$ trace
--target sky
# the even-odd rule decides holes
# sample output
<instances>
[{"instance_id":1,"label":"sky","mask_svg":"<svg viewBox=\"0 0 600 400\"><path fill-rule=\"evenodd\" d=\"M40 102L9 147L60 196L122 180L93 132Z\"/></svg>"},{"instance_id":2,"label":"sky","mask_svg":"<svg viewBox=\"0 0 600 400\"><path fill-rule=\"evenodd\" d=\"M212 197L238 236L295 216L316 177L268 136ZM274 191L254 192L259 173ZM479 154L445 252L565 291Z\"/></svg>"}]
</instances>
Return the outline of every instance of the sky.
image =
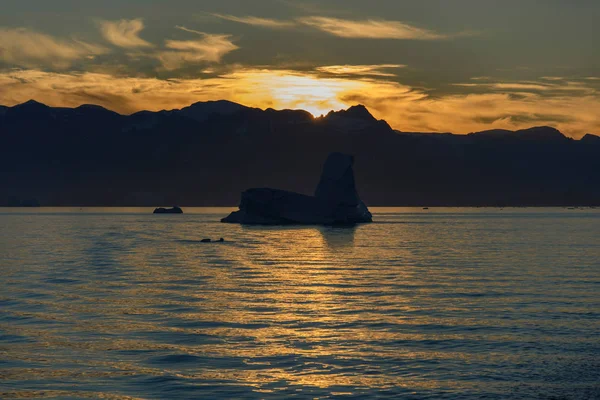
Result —
<instances>
[{"instance_id":1,"label":"sky","mask_svg":"<svg viewBox=\"0 0 600 400\"><path fill-rule=\"evenodd\" d=\"M387 120L393 128L404 131L466 133L488 129L518 129L547 124L574 138L600 131L600 3L594 0L196 0L2 0L0 19L0 104L11 106L32 99L54 106L97 104L121 113L180 108L198 101L226 99L252 107L305 109L316 116L358 104L366 105L375 117Z\"/></svg>"}]
</instances>

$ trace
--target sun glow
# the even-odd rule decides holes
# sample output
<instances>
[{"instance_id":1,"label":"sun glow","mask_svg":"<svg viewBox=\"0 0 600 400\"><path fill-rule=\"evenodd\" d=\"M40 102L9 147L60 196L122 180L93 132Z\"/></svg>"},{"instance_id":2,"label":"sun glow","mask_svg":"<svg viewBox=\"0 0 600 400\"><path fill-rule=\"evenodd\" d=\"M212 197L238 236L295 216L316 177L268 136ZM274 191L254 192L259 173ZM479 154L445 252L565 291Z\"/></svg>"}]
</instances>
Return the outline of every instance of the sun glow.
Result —
<instances>
[{"instance_id":1,"label":"sun glow","mask_svg":"<svg viewBox=\"0 0 600 400\"><path fill-rule=\"evenodd\" d=\"M355 90L360 89L365 85L359 81L340 79L322 79L316 76L288 71L252 70L232 74L234 78L238 79L249 93L240 96L240 100L247 101L247 103L260 104L265 107L272 107L280 109L304 109L316 117L335 109L347 108L347 104L340 100L343 94Z\"/></svg>"},{"instance_id":2,"label":"sun glow","mask_svg":"<svg viewBox=\"0 0 600 400\"><path fill-rule=\"evenodd\" d=\"M317 116L359 104L364 104L376 118L386 120L393 128L406 131L446 132L465 133L488 129L520 129L538 125L550 125L575 138L600 130L600 121L597 116L600 105L599 87L596 81L574 82L487 82L472 88L485 93L470 93L472 86L459 86L459 92L432 97L426 88L415 88L384 77L336 75L330 72L338 69L303 71L263 69L240 67L220 74L213 70L208 77L168 79L117 76L100 73L60 73L35 70L16 70L0 73L0 104L11 106L33 98L50 106L75 107L85 103L97 104L124 114L145 110L157 111L182 108L196 102L225 99L251 107L283 109L303 109Z\"/></svg>"}]
</instances>

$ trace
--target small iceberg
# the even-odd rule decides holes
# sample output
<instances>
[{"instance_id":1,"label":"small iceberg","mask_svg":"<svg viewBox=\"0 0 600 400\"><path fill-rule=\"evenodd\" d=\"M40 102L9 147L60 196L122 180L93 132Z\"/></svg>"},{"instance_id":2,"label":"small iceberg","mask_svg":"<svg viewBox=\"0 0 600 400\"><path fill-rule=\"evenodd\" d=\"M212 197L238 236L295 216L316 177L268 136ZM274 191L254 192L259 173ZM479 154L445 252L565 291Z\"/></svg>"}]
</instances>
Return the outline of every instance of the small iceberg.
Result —
<instances>
[{"instance_id":1,"label":"small iceberg","mask_svg":"<svg viewBox=\"0 0 600 400\"><path fill-rule=\"evenodd\" d=\"M183 214L183 210L179 207L175 206L171 208L156 208L153 213L156 214Z\"/></svg>"}]
</instances>

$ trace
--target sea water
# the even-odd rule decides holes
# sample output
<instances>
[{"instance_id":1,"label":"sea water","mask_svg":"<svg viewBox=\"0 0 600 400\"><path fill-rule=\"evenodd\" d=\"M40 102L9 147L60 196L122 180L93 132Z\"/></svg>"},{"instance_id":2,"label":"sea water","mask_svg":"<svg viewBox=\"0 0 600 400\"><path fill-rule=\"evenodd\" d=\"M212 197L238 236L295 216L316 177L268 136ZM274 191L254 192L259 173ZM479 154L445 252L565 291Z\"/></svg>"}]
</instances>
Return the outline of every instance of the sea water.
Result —
<instances>
[{"instance_id":1,"label":"sea water","mask_svg":"<svg viewBox=\"0 0 600 400\"><path fill-rule=\"evenodd\" d=\"M229 209L184 209L184 215L153 215L151 209L0 209L0 398L212 399L229 398L271 399L275 398L538 399L600 399L600 209L374 209L374 223L350 227L259 227L219 224ZM201 243L203 238L222 238L224 243Z\"/></svg>"}]
</instances>

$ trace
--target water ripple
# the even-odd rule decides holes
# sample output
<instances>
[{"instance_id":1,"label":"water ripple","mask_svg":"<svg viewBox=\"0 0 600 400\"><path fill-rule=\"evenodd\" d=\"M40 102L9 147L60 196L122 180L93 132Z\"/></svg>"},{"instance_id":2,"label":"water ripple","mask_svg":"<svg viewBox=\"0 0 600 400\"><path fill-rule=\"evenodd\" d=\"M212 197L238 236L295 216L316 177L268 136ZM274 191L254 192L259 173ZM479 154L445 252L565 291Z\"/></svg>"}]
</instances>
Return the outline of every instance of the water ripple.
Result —
<instances>
[{"instance_id":1,"label":"water ripple","mask_svg":"<svg viewBox=\"0 0 600 400\"><path fill-rule=\"evenodd\" d=\"M600 241L600 212L590 209L576 214L554 209L501 210L377 210L374 224L348 228L324 227L245 227L215 223L228 210L192 210L184 215L157 217L134 210L42 210L27 212L0 211L0 398L35 398L52 399L93 398L116 399L261 398L554 399L600 399ZM201 243L206 238L226 238L225 243Z\"/></svg>"}]
</instances>

